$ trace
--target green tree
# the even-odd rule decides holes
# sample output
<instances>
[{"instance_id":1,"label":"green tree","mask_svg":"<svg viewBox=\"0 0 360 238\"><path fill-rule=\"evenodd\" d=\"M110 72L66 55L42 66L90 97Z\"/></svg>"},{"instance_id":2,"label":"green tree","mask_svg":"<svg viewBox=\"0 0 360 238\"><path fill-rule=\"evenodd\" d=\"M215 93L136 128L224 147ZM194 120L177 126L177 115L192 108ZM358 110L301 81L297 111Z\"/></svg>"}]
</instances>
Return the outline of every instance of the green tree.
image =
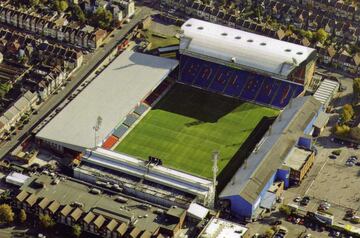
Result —
<instances>
[{"instance_id":1,"label":"green tree","mask_svg":"<svg viewBox=\"0 0 360 238\"><path fill-rule=\"evenodd\" d=\"M324 44L328 38L329 35L328 34L323 28L319 28L317 32L315 32L314 36L315 40L316 40L321 43Z\"/></svg>"},{"instance_id":2,"label":"green tree","mask_svg":"<svg viewBox=\"0 0 360 238\"><path fill-rule=\"evenodd\" d=\"M351 138L360 142L360 127L354 127L350 129L350 136Z\"/></svg>"},{"instance_id":3,"label":"green tree","mask_svg":"<svg viewBox=\"0 0 360 238\"><path fill-rule=\"evenodd\" d=\"M355 105L359 103L360 101L360 78L355 78L353 81L353 91L354 103Z\"/></svg>"},{"instance_id":4,"label":"green tree","mask_svg":"<svg viewBox=\"0 0 360 238\"><path fill-rule=\"evenodd\" d=\"M9 201L10 201L11 197L11 195L10 190L5 190L0 196L0 203L5 203Z\"/></svg>"},{"instance_id":5,"label":"green tree","mask_svg":"<svg viewBox=\"0 0 360 238\"><path fill-rule=\"evenodd\" d=\"M94 24L100 27L101 28L108 28L110 25L112 21L112 16L111 12L104 9L104 8L98 7L94 15L93 20Z\"/></svg>"},{"instance_id":6,"label":"green tree","mask_svg":"<svg viewBox=\"0 0 360 238\"><path fill-rule=\"evenodd\" d=\"M345 125L342 125L336 124L334 128L334 132L336 135L343 136L347 136L350 131L350 127L344 124Z\"/></svg>"},{"instance_id":7,"label":"green tree","mask_svg":"<svg viewBox=\"0 0 360 238\"><path fill-rule=\"evenodd\" d=\"M39 5L40 1L41 0L30 0L29 2L32 7Z\"/></svg>"},{"instance_id":8,"label":"green tree","mask_svg":"<svg viewBox=\"0 0 360 238\"><path fill-rule=\"evenodd\" d=\"M13 222L14 218L14 214L10 205L6 204L1 204L0 207L0 224L7 224Z\"/></svg>"},{"instance_id":9,"label":"green tree","mask_svg":"<svg viewBox=\"0 0 360 238\"><path fill-rule=\"evenodd\" d=\"M39 218L40 222L44 228L50 228L54 226L55 225L55 221L48 215L40 215L41 216Z\"/></svg>"},{"instance_id":10,"label":"green tree","mask_svg":"<svg viewBox=\"0 0 360 238\"><path fill-rule=\"evenodd\" d=\"M345 104L343 107L341 115L342 119L346 122L348 122L352 119L354 115L354 111L352 106L349 104Z\"/></svg>"},{"instance_id":11,"label":"green tree","mask_svg":"<svg viewBox=\"0 0 360 238\"><path fill-rule=\"evenodd\" d=\"M77 224L76 224L72 227L73 235L76 237L80 237L80 236L82 232L81 226Z\"/></svg>"},{"instance_id":12,"label":"green tree","mask_svg":"<svg viewBox=\"0 0 360 238\"><path fill-rule=\"evenodd\" d=\"M55 0L53 3L55 10L59 12L63 12L67 10L68 8L68 4L67 0Z\"/></svg>"},{"instance_id":13,"label":"green tree","mask_svg":"<svg viewBox=\"0 0 360 238\"><path fill-rule=\"evenodd\" d=\"M273 236L275 232L273 229L270 228L266 230L264 234L264 237L268 238L273 237Z\"/></svg>"},{"instance_id":14,"label":"green tree","mask_svg":"<svg viewBox=\"0 0 360 238\"><path fill-rule=\"evenodd\" d=\"M23 223L26 221L27 217L26 213L24 209L21 209L19 212L18 217L20 222Z\"/></svg>"},{"instance_id":15,"label":"green tree","mask_svg":"<svg viewBox=\"0 0 360 238\"><path fill-rule=\"evenodd\" d=\"M291 215L291 210L288 206L284 205L282 205L279 207L279 211L284 214L287 215Z\"/></svg>"},{"instance_id":16,"label":"green tree","mask_svg":"<svg viewBox=\"0 0 360 238\"><path fill-rule=\"evenodd\" d=\"M79 21L83 23L85 22L86 18L85 14L84 13L80 7L79 5L75 4L73 6L73 13L77 19Z\"/></svg>"}]
</instances>

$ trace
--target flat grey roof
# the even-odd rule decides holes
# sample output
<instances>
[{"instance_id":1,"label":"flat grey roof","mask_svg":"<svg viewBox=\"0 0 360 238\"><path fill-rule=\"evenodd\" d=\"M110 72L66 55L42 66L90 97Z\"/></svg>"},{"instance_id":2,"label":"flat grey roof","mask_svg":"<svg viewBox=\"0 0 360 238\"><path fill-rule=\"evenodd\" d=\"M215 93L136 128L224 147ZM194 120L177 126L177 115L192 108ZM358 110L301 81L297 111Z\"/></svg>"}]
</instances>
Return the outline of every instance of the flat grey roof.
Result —
<instances>
[{"instance_id":1,"label":"flat grey roof","mask_svg":"<svg viewBox=\"0 0 360 238\"><path fill-rule=\"evenodd\" d=\"M308 158L311 154L313 152L309 151L295 147L290 151L290 152L287 157L286 157L283 165L297 171L301 169L306 162Z\"/></svg>"},{"instance_id":2,"label":"flat grey roof","mask_svg":"<svg viewBox=\"0 0 360 238\"><path fill-rule=\"evenodd\" d=\"M304 131L307 126L316 115L321 107L321 103L311 96L297 98L292 100L278 117L251 154L247 159L246 166L243 164L237 171L233 177L220 194L220 198L224 198L238 195L242 197L250 203L254 204L264 187L272 176L282 164L285 158L296 143L300 135L303 135Z\"/></svg>"},{"instance_id":3,"label":"flat grey roof","mask_svg":"<svg viewBox=\"0 0 360 238\"><path fill-rule=\"evenodd\" d=\"M178 65L178 61L176 60L147 55L130 51L125 51L119 56L99 75L54 118L37 134L37 137L63 146L78 151L82 151L86 148L90 148L94 147L94 132L93 128L99 115L102 119L102 123L98 133L98 140L99 144L109 135L119 122L121 122L146 95L159 85L162 80Z\"/></svg>"}]
</instances>

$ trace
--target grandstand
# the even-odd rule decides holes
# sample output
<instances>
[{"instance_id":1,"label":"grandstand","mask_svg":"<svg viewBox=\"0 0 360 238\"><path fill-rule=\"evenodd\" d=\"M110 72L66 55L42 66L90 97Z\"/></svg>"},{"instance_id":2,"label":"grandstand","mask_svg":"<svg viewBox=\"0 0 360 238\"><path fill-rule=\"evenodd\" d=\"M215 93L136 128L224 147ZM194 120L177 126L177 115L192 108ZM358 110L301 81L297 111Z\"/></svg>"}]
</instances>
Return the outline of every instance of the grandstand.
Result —
<instances>
[{"instance_id":1,"label":"grandstand","mask_svg":"<svg viewBox=\"0 0 360 238\"><path fill-rule=\"evenodd\" d=\"M304 92L311 81L315 67L316 51L310 48L250 33L195 19L189 19L182 27L183 34L180 44L180 59L179 82L220 94L277 108L283 108L289 103L290 99L298 96Z\"/></svg>"},{"instance_id":2,"label":"grandstand","mask_svg":"<svg viewBox=\"0 0 360 238\"><path fill-rule=\"evenodd\" d=\"M178 64L177 60L163 58L139 53L131 51L125 51L116 58L85 88L62 110L36 135L37 139L43 144L62 152L66 149L71 151L82 152L89 148L100 146L107 148L111 148L117 141L128 129L150 106L156 99L168 86L167 81L164 81L170 72L174 70ZM94 141L94 126L99 115L102 119L102 124L97 132L95 144Z\"/></svg>"}]
</instances>

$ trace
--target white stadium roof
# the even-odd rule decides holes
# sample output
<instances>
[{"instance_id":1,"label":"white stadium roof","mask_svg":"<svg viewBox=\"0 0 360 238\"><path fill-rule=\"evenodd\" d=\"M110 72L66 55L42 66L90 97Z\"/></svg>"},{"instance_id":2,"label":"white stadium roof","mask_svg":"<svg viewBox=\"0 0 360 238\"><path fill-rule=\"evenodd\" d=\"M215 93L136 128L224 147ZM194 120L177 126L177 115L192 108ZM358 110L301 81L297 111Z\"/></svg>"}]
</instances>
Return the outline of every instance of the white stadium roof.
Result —
<instances>
[{"instance_id":1,"label":"white stadium roof","mask_svg":"<svg viewBox=\"0 0 360 238\"><path fill-rule=\"evenodd\" d=\"M37 134L37 137L63 146L74 150L81 151L85 149L94 147L94 132L93 128L98 117L101 116L102 120L101 126L98 132L99 142L102 141L149 92L158 86L161 81L178 65L178 61L129 51L125 51L119 56L78 95L54 118Z\"/></svg>"},{"instance_id":2,"label":"white stadium roof","mask_svg":"<svg viewBox=\"0 0 360 238\"><path fill-rule=\"evenodd\" d=\"M311 54L316 54L315 49L295 44L282 41L252 33L219 25L196 19L190 19L185 22L181 28L183 31L183 36L180 46L181 53L185 51L191 54L201 55L233 63L238 66L263 72L269 74L282 77L287 77L294 68L293 63L299 65L308 59Z\"/></svg>"},{"instance_id":3,"label":"white stadium roof","mask_svg":"<svg viewBox=\"0 0 360 238\"><path fill-rule=\"evenodd\" d=\"M84 156L82 157L82 161L102 167L104 167L137 177L146 179L163 185L181 190L199 196L207 196L212 187L212 181L179 171L162 166L154 166L152 167L146 166L146 161L121 153L100 148L87 150Z\"/></svg>"}]
</instances>

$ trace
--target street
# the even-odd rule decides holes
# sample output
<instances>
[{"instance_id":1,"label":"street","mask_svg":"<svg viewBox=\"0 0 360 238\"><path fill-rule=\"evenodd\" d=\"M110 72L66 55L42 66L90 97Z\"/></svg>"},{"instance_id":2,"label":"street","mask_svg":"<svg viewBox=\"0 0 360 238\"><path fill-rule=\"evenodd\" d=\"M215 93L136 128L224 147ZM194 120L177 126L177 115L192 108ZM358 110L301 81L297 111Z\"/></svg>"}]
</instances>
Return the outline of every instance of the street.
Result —
<instances>
[{"instance_id":1,"label":"street","mask_svg":"<svg viewBox=\"0 0 360 238\"><path fill-rule=\"evenodd\" d=\"M71 76L72 80L68 82L66 87L57 94L50 96L43 104L39 109L37 114L31 116L28 124L14 136L12 136L11 140L3 144L0 149L0 158L2 158L22 141L27 134L33 130L41 120L42 120L58 105L68 96L72 93L77 86L81 84L81 83L97 66L109 53L127 34L130 30L145 18L151 14L153 10L147 7L138 7L135 15L131 21L125 25L120 29L115 30L112 37L108 37L108 43L96 50L95 53L91 54L88 60Z\"/></svg>"}]
</instances>

